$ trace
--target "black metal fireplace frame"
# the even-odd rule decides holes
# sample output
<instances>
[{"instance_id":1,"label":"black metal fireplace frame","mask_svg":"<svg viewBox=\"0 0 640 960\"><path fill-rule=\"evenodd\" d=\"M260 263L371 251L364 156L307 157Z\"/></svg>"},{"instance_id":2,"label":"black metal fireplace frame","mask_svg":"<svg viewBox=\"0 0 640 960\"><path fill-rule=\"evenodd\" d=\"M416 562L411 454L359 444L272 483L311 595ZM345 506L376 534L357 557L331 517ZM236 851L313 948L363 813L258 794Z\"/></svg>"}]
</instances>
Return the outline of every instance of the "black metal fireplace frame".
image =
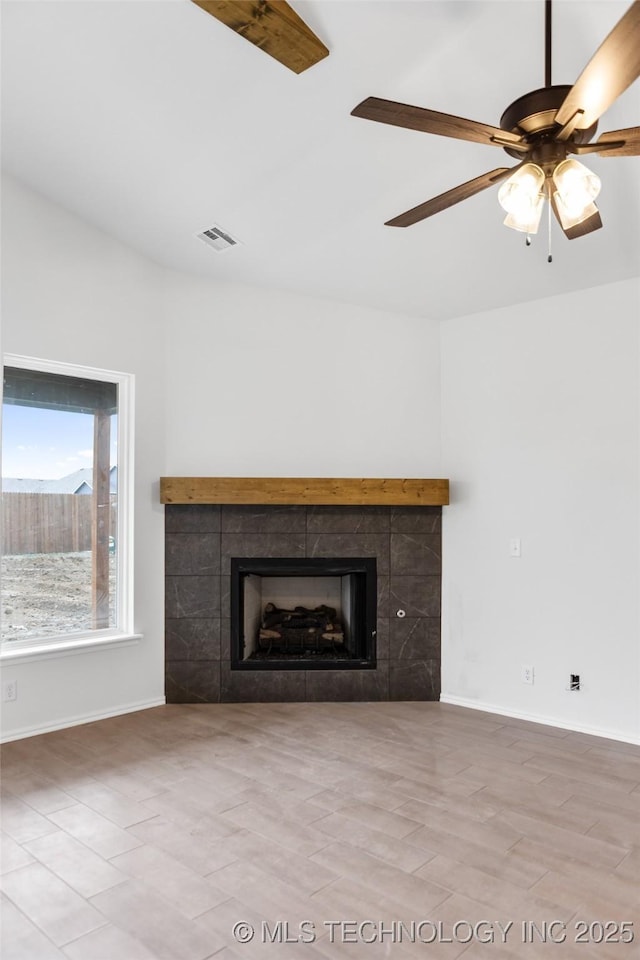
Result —
<instances>
[{"instance_id":1,"label":"black metal fireplace frame","mask_svg":"<svg viewBox=\"0 0 640 960\"><path fill-rule=\"evenodd\" d=\"M368 670L376 668L377 605L377 564L375 558L246 558L231 558L230 602L231 606L231 651L230 670ZM249 660L243 659L244 638L241 633L244 620L244 600L243 577L249 575L295 577L360 575L359 586L359 633L356 640L360 655L350 659L291 659Z\"/></svg>"}]
</instances>

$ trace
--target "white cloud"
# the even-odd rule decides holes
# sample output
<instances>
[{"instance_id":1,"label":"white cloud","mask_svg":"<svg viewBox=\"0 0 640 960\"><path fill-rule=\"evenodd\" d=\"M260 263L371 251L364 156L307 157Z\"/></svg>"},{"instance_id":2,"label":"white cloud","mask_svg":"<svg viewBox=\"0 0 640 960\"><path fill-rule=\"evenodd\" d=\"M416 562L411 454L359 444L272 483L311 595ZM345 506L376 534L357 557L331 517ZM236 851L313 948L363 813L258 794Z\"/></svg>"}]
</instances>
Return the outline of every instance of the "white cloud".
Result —
<instances>
[{"instance_id":1,"label":"white cloud","mask_svg":"<svg viewBox=\"0 0 640 960\"><path fill-rule=\"evenodd\" d=\"M93 459L93 449L85 449L77 451L77 456L86 459Z\"/></svg>"}]
</instances>

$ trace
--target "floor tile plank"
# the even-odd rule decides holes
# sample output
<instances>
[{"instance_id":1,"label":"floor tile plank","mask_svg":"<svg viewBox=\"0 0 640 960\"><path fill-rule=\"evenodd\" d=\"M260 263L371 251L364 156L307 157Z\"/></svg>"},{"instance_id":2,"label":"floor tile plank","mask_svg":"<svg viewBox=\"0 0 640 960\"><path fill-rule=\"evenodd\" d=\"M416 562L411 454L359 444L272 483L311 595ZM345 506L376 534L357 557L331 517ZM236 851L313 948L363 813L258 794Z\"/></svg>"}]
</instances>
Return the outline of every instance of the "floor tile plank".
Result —
<instances>
[{"instance_id":1,"label":"floor tile plank","mask_svg":"<svg viewBox=\"0 0 640 960\"><path fill-rule=\"evenodd\" d=\"M213 944L203 931L197 929L192 922L144 883L137 880L127 880L125 883L96 895L90 902L110 922L141 942L160 960L204 960L211 954Z\"/></svg>"},{"instance_id":2,"label":"floor tile plank","mask_svg":"<svg viewBox=\"0 0 640 960\"><path fill-rule=\"evenodd\" d=\"M64 947L64 954L71 960L156 960L157 954L123 930L108 923L97 930L83 936Z\"/></svg>"},{"instance_id":3,"label":"floor tile plank","mask_svg":"<svg viewBox=\"0 0 640 960\"><path fill-rule=\"evenodd\" d=\"M0 902L0 954L4 960L64 960L64 955L41 930L40 930L9 900L3 895Z\"/></svg>"},{"instance_id":4,"label":"floor tile plank","mask_svg":"<svg viewBox=\"0 0 640 960\"><path fill-rule=\"evenodd\" d=\"M127 877L117 870L108 862L75 838L62 830L26 843L25 849L78 893L86 898L123 882Z\"/></svg>"},{"instance_id":5,"label":"floor tile plank","mask_svg":"<svg viewBox=\"0 0 640 960\"><path fill-rule=\"evenodd\" d=\"M80 896L42 864L34 863L4 875L0 881L0 886L4 894L41 930L59 947L103 925L106 920L87 900Z\"/></svg>"},{"instance_id":6,"label":"floor tile plank","mask_svg":"<svg viewBox=\"0 0 640 960\"><path fill-rule=\"evenodd\" d=\"M415 922L425 918L451 931L457 921L560 921L622 919L635 910L640 882L640 749L635 746L444 704L410 703L271 703L169 705L7 744L0 749L3 771L3 901L6 917L5 954L9 960L298 960L426 957L510 960L524 956L568 960L640 960L640 937L627 946L524 943L516 926L507 942L487 944L455 938L434 944L383 941L331 943L325 919ZM315 924L317 936L312 944L261 942L261 923L298 925L303 919ZM255 924L252 942L240 943L232 931L239 920Z\"/></svg>"},{"instance_id":7,"label":"floor tile plank","mask_svg":"<svg viewBox=\"0 0 640 960\"><path fill-rule=\"evenodd\" d=\"M49 820L59 828L66 831L105 859L139 846L140 842L132 836L92 809L80 803L76 803L73 807L69 807L49 814Z\"/></svg>"}]
</instances>

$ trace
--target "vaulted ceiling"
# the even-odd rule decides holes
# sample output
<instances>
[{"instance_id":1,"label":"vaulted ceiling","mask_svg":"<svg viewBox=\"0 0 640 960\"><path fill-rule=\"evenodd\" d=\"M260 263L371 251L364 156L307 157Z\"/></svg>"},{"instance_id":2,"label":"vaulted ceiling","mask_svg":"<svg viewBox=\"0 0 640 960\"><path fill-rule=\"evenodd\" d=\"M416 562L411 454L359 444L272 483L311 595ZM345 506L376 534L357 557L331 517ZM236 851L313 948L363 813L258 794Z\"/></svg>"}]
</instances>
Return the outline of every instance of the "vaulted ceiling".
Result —
<instances>
[{"instance_id":1,"label":"vaulted ceiling","mask_svg":"<svg viewBox=\"0 0 640 960\"><path fill-rule=\"evenodd\" d=\"M571 242L552 224L553 263L547 263L547 222L528 249L522 235L504 227L495 187L406 230L384 227L384 220L496 166L516 164L502 150L378 124L349 116L352 108L369 94L497 124L505 107L519 96L544 84L543 1L494 0L293 0L294 7L331 50L330 56L298 77L186 0L3 0L2 137L4 169L31 187L161 264L214 279L275 287L425 317L444 318L636 276L640 259L640 159L590 156L586 162L604 181L598 202L605 228ZM554 4L553 83L573 83L601 41L630 5L616 0L558 0ZM602 118L599 131L640 125L640 84L637 80ZM194 236L214 223L241 239L243 245L218 255Z\"/></svg>"}]
</instances>

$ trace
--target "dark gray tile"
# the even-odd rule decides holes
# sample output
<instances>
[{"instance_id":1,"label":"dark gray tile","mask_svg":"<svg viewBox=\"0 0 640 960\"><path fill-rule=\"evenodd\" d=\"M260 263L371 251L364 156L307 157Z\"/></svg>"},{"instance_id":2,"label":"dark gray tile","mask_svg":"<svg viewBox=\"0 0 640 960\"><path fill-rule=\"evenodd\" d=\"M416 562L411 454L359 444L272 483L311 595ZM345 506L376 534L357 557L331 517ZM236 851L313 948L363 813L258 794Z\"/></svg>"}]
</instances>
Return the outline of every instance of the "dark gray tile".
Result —
<instances>
[{"instance_id":1,"label":"dark gray tile","mask_svg":"<svg viewBox=\"0 0 640 960\"><path fill-rule=\"evenodd\" d=\"M209 504L192 504L184 505L166 504L165 509L165 531L173 533L189 533L220 532L220 506Z\"/></svg>"},{"instance_id":2,"label":"dark gray tile","mask_svg":"<svg viewBox=\"0 0 640 960\"><path fill-rule=\"evenodd\" d=\"M390 700L430 701L439 700L440 692L440 660L406 660L398 661L390 660Z\"/></svg>"},{"instance_id":3,"label":"dark gray tile","mask_svg":"<svg viewBox=\"0 0 640 960\"><path fill-rule=\"evenodd\" d=\"M229 661L231 654L231 619L224 617L220 621L220 659L222 660ZM223 580L226 578L220 578Z\"/></svg>"},{"instance_id":4,"label":"dark gray tile","mask_svg":"<svg viewBox=\"0 0 640 960\"><path fill-rule=\"evenodd\" d=\"M307 556L312 557L375 557L377 561L377 573L383 575L389 573L389 536L385 534L346 534L315 534L307 536Z\"/></svg>"},{"instance_id":5,"label":"dark gray tile","mask_svg":"<svg viewBox=\"0 0 640 960\"><path fill-rule=\"evenodd\" d=\"M169 661L196 660L207 661L220 659L221 620L217 619L167 619L165 629L165 658Z\"/></svg>"},{"instance_id":6,"label":"dark gray tile","mask_svg":"<svg viewBox=\"0 0 640 960\"><path fill-rule=\"evenodd\" d=\"M376 651L377 660L385 660L389 658L390 654L390 623L388 618L384 617L378 617L377 622Z\"/></svg>"},{"instance_id":7,"label":"dark gray tile","mask_svg":"<svg viewBox=\"0 0 640 960\"><path fill-rule=\"evenodd\" d=\"M418 506L414 507L404 506L395 506L390 508L390 528L393 533L441 533L441 524L442 508L434 506Z\"/></svg>"},{"instance_id":8,"label":"dark gray tile","mask_svg":"<svg viewBox=\"0 0 640 960\"><path fill-rule=\"evenodd\" d=\"M294 505L273 506L269 505L223 505L221 513L221 528L224 533L304 533L306 529L306 507Z\"/></svg>"},{"instance_id":9,"label":"dark gray tile","mask_svg":"<svg viewBox=\"0 0 640 960\"><path fill-rule=\"evenodd\" d=\"M385 701L389 699L389 661L384 660L377 663L376 669L368 670L328 670L306 671L306 685L307 701L347 702L364 701Z\"/></svg>"},{"instance_id":10,"label":"dark gray tile","mask_svg":"<svg viewBox=\"0 0 640 960\"><path fill-rule=\"evenodd\" d=\"M381 506L309 506L307 510L307 532L311 534L322 533L334 534L339 533L384 533L390 530L390 508Z\"/></svg>"},{"instance_id":11,"label":"dark gray tile","mask_svg":"<svg viewBox=\"0 0 640 960\"><path fill-rule=\"evenodd\" d=\"M436 576L391 576L389 601L390 617L393 619L399 609L404 610L407 617L440 617L441 578Z\"/></svg>"},{"instance_id":12,"label":"dark gray tile","mask_svg":"<svg viewBox=\"0 0 640 960\"><path fill-rule=\"evenodd\" d=\"M167 533L165 540L165 575L185 575L189 574L210 575L216 575L220 573L220 535L216 533L201 533L197 534L189 533Z\"/></svg>"},{"instance_id":13,"label":"dark gray tile","mask_svg":"<svg viewBox=\"0 0 640 960\"><path fill-rule=\"evenodd\" d=\"M441 549L441 538L439 534L417 534L393 533L390 539L390 552L391 574L396 575L440 575L442 566Z\"/></svg>"},{"instance_id":14,"label":"dark gray tile","mask_svg":"<svg viewBox=\"0 0 640 960\"><path fill-rule=\"evenodd\" d=\"M230 574L230 557L256 557L269 558L273 557L294 558L305 556L305 534L284 534L270 533L260 534L224 533L221 538L221 572L225 575Z\"/></svg>"},{"instance_id":15,"label":"dark gray tile","mask_svg":"<svg viewBox=\"0 0 640 960\"><path fill-rule=\"evenodd\" d=\"M221 702L302 702L306 701L305 684L305 670L280 670L232 671L228 663L222 662L221 667Z\"/></svg>"},{"instance_id":16,"label":"dark gray tile","mask_svg":"<svg viewBox=\"0 0 640 960\"><path fill-rule=\"evenodd\" d=\"M389 576L378 576L377 581L377 614L378 618L389 618L390 614L390 580Z\"/></svg>"},{"instance_id":17,"label":"dark gray tile","mask_svg":"<svg viewBox=\"0 0 640 960\"><path fill-rule=\"evenodd\" d=\"M220 702L220 663L216 661L168 661L166 665L165 678L166 699L168 703L195 703L199 702L212 703Z\"/></svg>"},{"instance_id":18,"label":"dark gray tile","mask_svg":"<svg viewBox=\"0 0 640 960\"><path fill-rule=\"evenodd\" d=\"M230 590L231 576L220 576L220 616L223 618L230 618L231 614L230 605Z\"/></svg>"},{"instance_id":19,"label":"dark gray tile","mask_svg":"<svg viewBox=\"0 0 640 960\"><path fill-rule=\"evenodd\" d=\"M394 618L390 620L389 655L392 659L409 659L413 660L426 659L431 660L440 658L440 649L441 627L440 618Z\"/></svg>"},{"instance_id":20,"label":"dark gray tile","mask_svg":"<svg viewBox=\"0 0 640 960\"><path fill-rule=\"evenodd\" d=\"M165 615L168 619L189 618L208 619L220 617L220 576L180 576L165 578Z\"/></svg>"}]
</instances>

